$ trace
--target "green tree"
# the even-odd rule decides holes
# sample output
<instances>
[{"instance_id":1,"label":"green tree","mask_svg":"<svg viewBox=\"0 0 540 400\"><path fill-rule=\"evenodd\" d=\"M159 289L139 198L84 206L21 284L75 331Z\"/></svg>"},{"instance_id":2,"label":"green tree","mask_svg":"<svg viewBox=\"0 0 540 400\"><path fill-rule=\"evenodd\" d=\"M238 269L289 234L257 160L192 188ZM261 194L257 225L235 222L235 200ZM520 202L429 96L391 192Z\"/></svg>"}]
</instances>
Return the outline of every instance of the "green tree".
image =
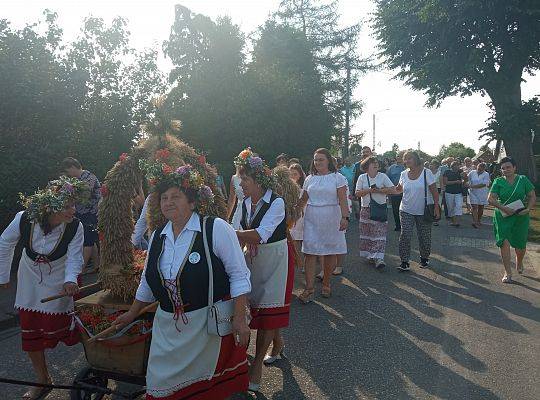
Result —
<instances>
[{"instance_id":1,"label":"green tree","mask_svg":"<svg viewBox=\"0 0 540 400\"><path fill-rule=\"evenodd\" d=\"M340 27L339 21L340 15L338 11L339 5L339 0L326 1L314 0L282 0L278 10L273 16L279 21L295 28L301 32L308 40L323 85L325 104L331 114L333 127L337 142L341 143L341 138L345 128L345 116L347 85L346 80L346 70L348 65L351 69L350 91L352 92L357 85L359 75L371 68L370 60L362 59L356 51L361 27L360 23L344 27ZM361 114L362 103L358 100L351 99L351 117Z\"/></svg>"},{"instance_id":2,"label":"green tree","mask_svg":"<svg viewBox=\"0 0 540 400\"><path fill-rule=\"evenodd\" d=\"M315 147L329 147L332 131L332 122L331 117L324 103L323 89L310 46L303 33L290 26L280 24L269 20L259 32L260 38L255 42L251 63L246 74L249 102L248 115L256 116L248 127L248 131L257 132L255 145L266 157L273 158L283 151L301 158L310 157Z\"/></svg>"},{"instance_id":3,"label":"green tree","mask_svg":"<svg viewBox=\"0 0 540 400\"><path fill-rule=\"evenodd\" d=\"M414 89L424 91L428 96L428 106L438 105L446 97L458 94L464 96L474 93L486 94L491 98L496 126L492 125L494 137L502 139L508 153L515 157L521 169L534 179L536 172L532 162L531 131L520 122L529 109L523 102L520 87L524 73L531 73L540 67L540 30L538 26L540 2L532 0L498 0L486 1L464 0L449 1L437 0L377 0L377 9L373 19L376 35L380 42L382 55L391 69L399 69L398 76Z\"/></svg>"},{"instance_id":4,"label":"green tree","mask_svg":"<svg viewBox=\"0 0 540 400\"><path fill-rule=\"evenodd\" d=\"M444 158L451 157L463 160L466 157L474 157L477 153L471 148L466 146L461 143L457 142L451 142L448 146L442 145L438 155L438 158L442 160Z\"/></svg>"}]
</instances>

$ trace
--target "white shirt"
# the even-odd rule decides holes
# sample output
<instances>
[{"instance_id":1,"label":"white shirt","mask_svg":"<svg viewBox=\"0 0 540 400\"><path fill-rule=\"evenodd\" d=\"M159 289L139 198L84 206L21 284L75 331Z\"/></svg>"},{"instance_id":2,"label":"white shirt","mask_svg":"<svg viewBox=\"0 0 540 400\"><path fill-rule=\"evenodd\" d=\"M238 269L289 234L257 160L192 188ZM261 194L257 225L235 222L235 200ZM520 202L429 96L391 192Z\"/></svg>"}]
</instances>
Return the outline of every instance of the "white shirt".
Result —
<instances>
[{"instance_id":1,"label":"white shirt","mask_svg":"<svg viewBox=\"0 0 540 400\"><path fill-rule=\"evenodd\" d=\"M364 190L368 189L370 186L375 184L379 188L387 188L394 187L393 183L387 175L383 173L378 172L375 178L369 177L369 185L368 182L368 177L367 172L363 174L358 178L355 191ZM372 193L371 196L373 200L380 204L385 204L387 195L380 193ZM369 193L361 197L361 207L368 207L370 202L370 195Z\"/></svg>"},{"instance_id":2,"label":"white shirt","mask_svg":"<svg viewBox=\"0 0 540 400\"><path fill-rule=\"evenodd\" d=\"M425 194L424 173L426 173L427 189L427 204L434 204L434 201L429 189L429 186L435 183L435 178L429 169L424 168L418 178L414 180L409 179L408 175L409 169L406 170L401 173L399 182L403 188L403 195L400 207L400 210L413 215L423 215L424 211L425 201L424 202Z\"/></svg>"},{"instance_id":3,"label":"white shirt","mask_svg":"<svg viewBox=\"0 0 540 400\"><path fill-rule=\"evenodd\" d=\"M142 241L143 237L147 230L147 225L146 216L149 199L148 195L145 200L139 217L135 225L134 230L131 241L134 246L139 246Z\"/></svg>"},{"instance_id":4,"label":"white shirt","mask_svg":"<svg viewBox=\"0 0 540 400\"><path fill-rule=\"evenodd\" d=\"M8 283L10 279L10 270L15 248L20 238L20 222L23 211L19 211L0 237L0 284ZM83 255L84 230L80 221L78 228L74 237L68 245L65 266L65 277L64 282L77 282L77 276L81 273L84 261ZM37 253L46 255L52 252L63 234L66 224L61 224L53 229L49 234L45 235L43 230L39 224L35 222L35 226L32 237L32 249Z\"/></svg>"},{"instance_id":5,"label":"white shirt","mask_svg":"<svg viewBox=\"0 0 540 400\"><path fill-rule=\"evenodd\" d=\"M486 187L470 189L472 190L476 190L485 189L489 186L490 180L489 172L485 171L479 175L477 170L471 170L473 171L469 172L468 177L470 185L477 185L482 184L486 185Z\"/></svg>"},{"instance_id":6,"label":"white shirt","mask_svg":"<svg viewBox=\"0 0 540 400\"><path fill-rule=\"evenodd\" d=\"M236 233L228 223L217 217L214 221L212 240L212 248L215 255L222 261L230 283L230 294L233 298L251 292L250 272L246 264ZM194 236L197 232L201 232L200 216L194 212L175 241L172 224L169 220L161 234L164 238L163 251L159 261L159 267L164 279L172 279L176 277ZM145 302L154 302L155 298L146 280L146 265L136 295L137 300ZM149 252L154 234L151 235Z\"/></svg>"},{"instance_id":7,"label":"white shirt","mask_svg":"<svg viewBox=\"0 0 540 400\"><path fill-rule=\"evenodd\" d=\"M259 227L255 228L261 238L260 244L266 243L273 234L276 229L285 217L285 205L282 198L276 198L272 203L259 224ZM272 190L268 189L263 197L259 200L253 217L255 217L262 205L262 202L269 203L272 195ZM244 201L247 211L246 217L248 222L251 221L251 205L252 207L251 197L247 197Z\"/></svg>"},{"instance_id":8,"label":"white shirt","mask_svg":"<svg viewBox=\"0 0 540 400\"><path fill-rule=\"evenodd\" d=\"M334 206L339 205L339 201L337 193L337 189L348 185L347 179L341 173L331 173L324 175L309 175L306 179L303 186L304 191L307 191L308 195L308 200L307 204L313 206Z\"/></svg>"}]
</instances>

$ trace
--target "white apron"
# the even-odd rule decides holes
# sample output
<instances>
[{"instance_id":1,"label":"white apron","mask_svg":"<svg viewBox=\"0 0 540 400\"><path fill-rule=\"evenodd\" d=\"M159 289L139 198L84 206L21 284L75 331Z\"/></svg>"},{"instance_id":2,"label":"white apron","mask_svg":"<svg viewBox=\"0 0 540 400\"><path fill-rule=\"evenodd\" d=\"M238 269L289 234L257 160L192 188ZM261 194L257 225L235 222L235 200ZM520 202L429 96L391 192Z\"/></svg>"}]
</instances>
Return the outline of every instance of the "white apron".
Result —
<instances>
[{"instance_id":1,"label":"white apron","mask_svg":"<svg viewBox=\"0 0 540 400\"><path fill-rule=\"evenodd\" d=\"M281 307L285 305L285 300L288 272L288 251L287 240L284 239L280 241L268 244L259 244L257 256L252 257L247 250L245 254L247 265L251 272L251 279L252 289L248 297L251 308L270 308Z\"/></svg>"},{"instance_id":2,"label":"white apron","mask_svg":"<svg viewBox=\"0 0 540 400\"><path fill-rule=\"evenodd\" d=\"M51 314L63 314L73 311L74 308L73 297L69 296L44 303L40 303L41 299L59 294L63 291L63 286L65 278L65 263L67 256L65 255L59 259L48 263L36 263L28 257L25 250L23 250L19 266L17 277L17 289L15 303L15 309L35 311Z\"/></svg>"},{"instance_id":3,"label":"white apron","mask_svg":"<svg viewBox=\"0 0 540 400\"><path fill-rule=\"evenodd\" d=\"M148 362L146 381L148 393L155 397L166 397L192 384L205 380L213 379L221 348L221 337L207 334L207 320L208 306L185 314L189 321L185 325L180 317L177 322L173 318L174 314L163 311L159 306L154 317L152 332L152 339Z\"/></svg>"}]
</instances>

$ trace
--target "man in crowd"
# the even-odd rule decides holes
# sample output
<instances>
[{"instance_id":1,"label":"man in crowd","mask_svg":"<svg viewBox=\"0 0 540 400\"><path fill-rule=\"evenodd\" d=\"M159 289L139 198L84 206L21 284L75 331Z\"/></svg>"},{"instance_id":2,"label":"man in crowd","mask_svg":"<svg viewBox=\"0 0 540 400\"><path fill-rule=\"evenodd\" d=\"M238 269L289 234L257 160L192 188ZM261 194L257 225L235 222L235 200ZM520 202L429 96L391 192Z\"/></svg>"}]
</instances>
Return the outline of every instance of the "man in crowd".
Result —
<instances>
[{"instance_id":1,"label":"man in crowd","mask_svg":"<svg viewBox=\"0 0 540 400\"><path fill-rule=\"evenodd\" d=\"M455 160L451 157L447 157L442 160L441 165L439 168L440 172L440 187L441 191L442 205L444 209L445 218L448 219L448 209L446 205L445 196L445 187L443 178L445 172L451 169L450 164Z\"/></svg>"},{"instance_id":2,"label":"man in crowd","mask_svg":"<svg viewBox=\"0 0 540 400\"><path fill-rule=\"evenodd\" d=\"M100 187L100 183L97 177L89 171L83 169L81 164L76 158L68 157L62 161L61 168L67 176L77 178L87 183L90 190L90 198L85 204L76 204L76 216L82 223L84 230L84 246L83 250L84 264L85 268L92 257L94 270L99 267L99 254L97 246L98 238L97 224L98 204L101 197Z\"/></svg>"},{"instance_id":3,"label":"man in crowd","mask_svg":"<svg viewBox=\"0 0 540 400\"><path fill-rule=\"evenodd\" d=\"M355 189L353 186L354 170L354 166L351 161L350 157L345 158L344 165L338 170L347 180L350 195L349 197L352 203L352 207L354 214L357 219L359 218L359 200L355 197L354 192L355 194Z\"/></svg>"},{"instance_id":4,"label":"man in crowd","mask_svg":"<svg viewBox=\"0 0 540 400\"><path fill-rule=\"evenodd\" d=\"M354 164L353 186L353 188L356 188L356 184L360 175L365 172L361 169L361 164L363 160L373 155L373 153L370 147L368 146L363 146L361 150L361 156L359 161Z\"/></svg>"},{"instance_id":5,"label":"man in crowd","mask_svg":"<svg viewBox=\"0 0 540 400\"><path fill-rule=\"evenodd\" d=\"M276 157L276 167L283 166L288 168L289 166L288 156L286 154L282 153Z\"/></svg>"},{"instance_id":6,"label":"man in crowd","mask_svg":"<svg viewBox=\"0 0 540 400\"><path fill-rule=\"evenodd\" d=\"M396 160L391 164L387 171L387 175L390 179L394 185L398 185L400 178L401 172L405 171L405 167L403 161L403 154L400 152L397 156ZM390 199L395 223L394 231L400 231L401 227L399 214L399 210L402 198L402 194L398 194L396 195L390 195Z\"/></svg>"}]
</instances>

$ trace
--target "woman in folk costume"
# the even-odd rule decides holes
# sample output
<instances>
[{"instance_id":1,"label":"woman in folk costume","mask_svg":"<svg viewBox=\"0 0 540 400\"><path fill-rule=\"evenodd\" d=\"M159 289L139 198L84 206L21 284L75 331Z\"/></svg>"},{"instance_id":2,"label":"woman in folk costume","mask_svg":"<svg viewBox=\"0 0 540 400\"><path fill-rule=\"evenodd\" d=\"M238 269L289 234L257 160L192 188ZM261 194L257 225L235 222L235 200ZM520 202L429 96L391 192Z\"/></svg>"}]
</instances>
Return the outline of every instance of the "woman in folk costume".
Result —
<instances>
[{"instance_id":1,"label":"woman in folk costume","mask_svg":"<svg viewBox=\"0 0 540 400\"><path fill-rule=\"evenodd\" d=\"M289 256L289 247L287 239L287 224L284 200L274 192L275 183L272 173L261 158L254 154L249 148L240 153L234 162L239 168L241 183L245 196L242 207L241 230L236 232L242 246L246 245L246 260L251 272L252 291L249 296L252 320L250 327L257 330L256 353L250 369L250 391L259 391L262 375L262 369L270 343L274 342L271 358L276 357L282 352L284 344L279 329L288 326L294 271L294 258Z\"/></svg>"},{"instance_id":2,"label":"woman in folk costume","mask_svg":"<svg viewBox=\"0 0 540 400\"><path fill-rule=\"evenodd\" d=\"M80 273L84 262L82 253L84 237L82 224L75 218L75 203L82 202L88 198L89 192L86 185L77 179L61 177L57 180L51 181L46 188L38 191L33 195L22 199L26 210L18 213L0 237L0 287L7 287L10 277L10 269L16 245L20 241L24 247L18 269L15 308L19 310L22 342L22 347L27 353L31 361L39 383L51 383L44 352L48 348L54 348L61 341L70 346L79 342L79 336L72 325L70 313L74 307L72 296L78 292L77 277ZM45 397L51 390L50 388L32 388L23 395L23 399L37 399ZM60 294L66 294L62 298L44 303L39 300Z\"/></svg>"},{"instance_id":3,"label":"woman in folk costume","mask_svg":"<svg viewBox=\"0 0 540 400\"><path fill-rule=\"evenodd\" d=\"M118 328L130 323L147 304L159 301L153 324L153 330L146 377L147 399L171 399L209 400L224 399L237 392L246 391L248 386L248 367L246 351L250 333L248 323L247 294L251 291L250 276L235 232L226 221L204 215L213 197L211 189L204 185L202 174L188 164L174 170L166 164L158 161L142 165L155 188L151 196L158 196L161 211L168 222L153 232L150 240L146 265L131 309L116 320ZM229 307L228 322L232 315L232 328L227 331L213 330L212 317L214 308L211 302Z\"/></svg>"}]
</instances>

